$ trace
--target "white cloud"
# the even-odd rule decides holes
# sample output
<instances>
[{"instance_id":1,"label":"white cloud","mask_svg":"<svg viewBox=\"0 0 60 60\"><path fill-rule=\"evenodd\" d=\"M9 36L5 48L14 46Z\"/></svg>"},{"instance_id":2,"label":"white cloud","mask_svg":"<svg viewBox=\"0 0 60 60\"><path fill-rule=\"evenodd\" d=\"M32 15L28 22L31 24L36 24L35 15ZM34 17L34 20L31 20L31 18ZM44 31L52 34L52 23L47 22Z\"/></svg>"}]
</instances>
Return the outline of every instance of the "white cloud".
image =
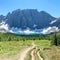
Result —
<instances>
[{"instance_id":1,"label":"white cloud","mask_svg":"<svg viewBox=\"0 0 60 60\"><path fill-rule=\"evenodd\" d=\"M49 34L53 32L58 32L59 30L59 28L55 26L51 27L49 27L45 29L42 30L44 31L40 32L44 34Z\"/></svg>"},{"instance_id":2,"label":"white cloud","mask_svg":"<svg viewBox=\"0 0 60 60\"><path fill-rule=\"evenodd\" d=\"M21 29L16 27L16 28L13 27L9 29L9 28L8 24L5 24L5 22L1 22L3 23L0 23L0 32L7 33L8 32L18 34L27 34L25 35L34 34L40 34L40 33L44 34L48 34L52 32L56 32L54 31L58 32L59 30L59 28L55 26L46 28L47 29L40 29L30 30L30 28L28 26L26 30L21 30Z\"/></svg>"},{"instance_id":3,"label":"white cloud","mask_svg":"<svg viewBox=\"0 0 60 60\"><path fill-rule=\"evenodd\" d=\"M34 33L34 31L26 30L22 32L25 34L29 34Z\"/></svg>"},{"instance_id":4,"label":"white cloud","mask_svg":"<svg viewBox=\"0 0 60 60\"><path fill-rule=\"evenodd\" d=\"M5 24L5 22L2 22L0 25L0 29L5 28L3 29L8 30L8 24Z\"/></svg>"},{"instance_id":5,"label":"white cloud","mask_svg":"<svg viewBox=\"0 0 60 60\"><path fill-rule=\"evenodd\" d=\"M9 31L8 24L4 24L6 23L2 21L0 24L0 32L5 32Z\"/></svg>"}]
</instances>

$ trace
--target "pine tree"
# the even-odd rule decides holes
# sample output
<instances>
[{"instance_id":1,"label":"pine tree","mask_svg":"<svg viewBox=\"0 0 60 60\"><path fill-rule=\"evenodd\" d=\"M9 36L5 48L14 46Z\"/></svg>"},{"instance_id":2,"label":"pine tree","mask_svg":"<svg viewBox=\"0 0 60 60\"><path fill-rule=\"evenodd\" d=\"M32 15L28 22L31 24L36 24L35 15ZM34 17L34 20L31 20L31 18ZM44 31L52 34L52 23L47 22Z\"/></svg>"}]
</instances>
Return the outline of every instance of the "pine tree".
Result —
<instances>
[{"instance_id":1,"label":"pine tree","mask_svg":"<svg viewBox=\"0 0 60 60\"><path fill-rule=\"evenodd\" d=\"M56 45L58 45L57 40L57 33L55 31L54 36L54 45L58 46Z\"/></svg>"}]
</instances>

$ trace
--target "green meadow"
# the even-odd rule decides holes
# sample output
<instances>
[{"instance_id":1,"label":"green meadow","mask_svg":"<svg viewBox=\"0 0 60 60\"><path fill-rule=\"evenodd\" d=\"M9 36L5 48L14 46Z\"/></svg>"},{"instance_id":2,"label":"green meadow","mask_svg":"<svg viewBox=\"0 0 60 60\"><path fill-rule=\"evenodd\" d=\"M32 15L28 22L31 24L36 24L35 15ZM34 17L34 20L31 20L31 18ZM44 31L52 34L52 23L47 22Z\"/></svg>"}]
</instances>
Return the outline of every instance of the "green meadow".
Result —
<instances>
[{"instance_id":1,"label":"green meadow","mask_svg":"<svg viewBox=\"0 0 60 60\"><path fill-rule=\"evenodd\" d=\"M40 50L40 54L43 58L45 60L60 60L60 46L58 42L58 46L52 45L52 42L54 38L54 34L48 35L39 35L25 36L21 36L12 34L8 34L0 33L0 59L2 60L2 58L10 58L16 56L20 53L21 53L21 51L28 47L31 47L33 42L34 42L34 43ZM29 57L24 60L31 60L30 56L31 58L30 53L30 52L26 55ZM59 39L60 39L59 37L60 35L60 33L57 33L58 41L60 41ZM37 59L37 55L34 56L36 56L36 60L38 60L40 59ZM16 58L16 60L17 60L17 59Z\"/></svg>"}]
</instances>

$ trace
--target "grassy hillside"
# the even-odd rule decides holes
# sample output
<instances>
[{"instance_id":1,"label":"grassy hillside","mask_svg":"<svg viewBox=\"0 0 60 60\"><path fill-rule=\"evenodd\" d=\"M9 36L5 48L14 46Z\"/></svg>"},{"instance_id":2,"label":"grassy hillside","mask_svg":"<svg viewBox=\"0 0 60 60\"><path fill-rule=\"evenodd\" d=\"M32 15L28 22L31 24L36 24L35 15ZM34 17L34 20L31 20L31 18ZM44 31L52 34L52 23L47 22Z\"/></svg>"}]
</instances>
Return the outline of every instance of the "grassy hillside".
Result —
<instances>
[{"instance_id":1,"label":"grassy hillside","mask_svg":"<svg viewBox=\"0 0 60 60\"><path fill-rule=\"evenodd\" d=\"M17 55L19 52L20 54L20 50L21 51L25 48L31 46L32 42L33 41L28 40L30 41L18 41L20 42L16 41L4 41L0 42L0 58L5 58L5 57L9 58L9 57Z\"/></svg>"},{"instance_id":2,"label":"grassy hillside","mask_svg":"<svg viewBox=\"0 0 60 60\"><path fill-rule=\"evenodd\" d=\"M41 55L44 59L45 60L60 60L60 32L58 32L57 35L57 39L58 43L57 41L58 45L58 46L51 45L51 42L55 41L54 40L54 34L44 35L26 35L18 36L20 35L11 34L7 33L9 34L0 33L0 60L3 58L7 58L6 57L8 58L13 56L13 57L17 55L19 56L14 59L18 60L16 59L20 56L18 54L25 48L31 46L33 42L37 45L36 46L40 48L41 50L40 55L41 53ZM30 56L28 52L28 56L29 58L27 59L31 58L29 56Z\"/></svg>"}]
</instances>

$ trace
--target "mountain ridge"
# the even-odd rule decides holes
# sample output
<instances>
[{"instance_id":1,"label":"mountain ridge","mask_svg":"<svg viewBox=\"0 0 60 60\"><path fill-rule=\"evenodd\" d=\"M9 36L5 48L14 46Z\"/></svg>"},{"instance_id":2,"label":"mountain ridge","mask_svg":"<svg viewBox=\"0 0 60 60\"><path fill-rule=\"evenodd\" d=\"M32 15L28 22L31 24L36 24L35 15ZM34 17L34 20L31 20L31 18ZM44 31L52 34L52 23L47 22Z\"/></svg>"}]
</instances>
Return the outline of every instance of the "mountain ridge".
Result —
<instances>
[{"instance_id":1,"label":"mountain ridge","mask_svg":"<svg viewBox=\"0 0 60 60\"><path fill-rule=\"evenodd\" d=\"M8 24L9 28L15 27L13 28L19 28L23 30L27 29L28 27L29 30L42 29L55 26L59 28L60 28L60 18L56 18L52 16L48 13L44 11L39 11L36 9L26 9L20 10L22 9L18 9L11 12L12 13L9 12L6 16L0 15L0 22L5 21L6 24Z\"/></svg>"},{"instance_id":2,"label":"mountain ridge","mask_svg":"<svg viewBox=\"0 0 60 60\"><path fill-rule=\"evenodd\" d=\"M16 10L15 10L10 13L10 11L6 16L2 16L4 17L0 19L1 22L1 20L5 21L6 19L6 23L10 26L8 27L15 27L23 29L26 29L28 27L32 30L37 28L38 29L44 28L50 26L50 24L49 23L54 20L57 19L46 12L45 11L41 11L39 12L38 10L34 9L26 9L22 10L18 9ZM33 26L36 25L35 27Z\"/></svg>"}]
</instances>

